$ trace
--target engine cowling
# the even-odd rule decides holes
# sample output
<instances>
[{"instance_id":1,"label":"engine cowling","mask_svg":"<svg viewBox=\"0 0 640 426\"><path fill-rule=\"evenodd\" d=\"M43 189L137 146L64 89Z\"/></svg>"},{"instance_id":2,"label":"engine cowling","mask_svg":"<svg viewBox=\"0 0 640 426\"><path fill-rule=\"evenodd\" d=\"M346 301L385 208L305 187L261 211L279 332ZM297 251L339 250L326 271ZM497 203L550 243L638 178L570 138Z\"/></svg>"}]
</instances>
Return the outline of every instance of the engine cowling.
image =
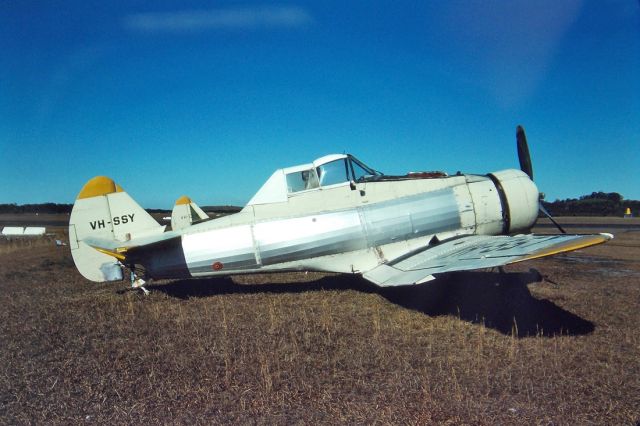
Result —
<instances>
[{"instance_id":1,"label":"engine cowling","mask_svg":"<svg viewBox=\"0 0 640 426\"><path fill-rule=\"evenodd\" d=\"M491 173L489 176L494 182L499 193L503 210L504 226L504 233L511 234L527 231L535 224L538 215L539 207L539 192L537 187L527 174L519 170L511 169Z\"/></svg>"}]
</instances>

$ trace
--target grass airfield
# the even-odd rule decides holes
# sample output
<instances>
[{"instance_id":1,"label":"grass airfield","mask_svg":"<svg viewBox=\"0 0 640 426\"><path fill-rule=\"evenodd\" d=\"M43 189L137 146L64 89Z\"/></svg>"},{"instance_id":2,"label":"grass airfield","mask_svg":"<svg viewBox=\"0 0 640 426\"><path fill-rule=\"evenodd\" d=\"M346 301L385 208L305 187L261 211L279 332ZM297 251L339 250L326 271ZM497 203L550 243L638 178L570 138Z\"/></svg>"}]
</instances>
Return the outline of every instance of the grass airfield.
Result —
<instances>
[{"instance_id":1,"label":"grass airfield","mask_svg":"<svg viewBox=\"0 0 640 426\"><path fill-rule=\"evenodd\" d=\"M127 283L89 283L75 271L68 247L56 247L53 239L67 236L64 227L50 228L58 237L0 240L0 424L50 423L309 424L363 423L377 424L636 424L640 419L640 220L610 218L559 218L569 232L613 232L616 238L605 245L506 267L506 274L490 271L454 273L431 284L382 290L357 277L315 273L238 276L229 278L153 282L149 297L126 289ZM554 233L542 220L535 232Z\"/></svg>"}]
</instances>

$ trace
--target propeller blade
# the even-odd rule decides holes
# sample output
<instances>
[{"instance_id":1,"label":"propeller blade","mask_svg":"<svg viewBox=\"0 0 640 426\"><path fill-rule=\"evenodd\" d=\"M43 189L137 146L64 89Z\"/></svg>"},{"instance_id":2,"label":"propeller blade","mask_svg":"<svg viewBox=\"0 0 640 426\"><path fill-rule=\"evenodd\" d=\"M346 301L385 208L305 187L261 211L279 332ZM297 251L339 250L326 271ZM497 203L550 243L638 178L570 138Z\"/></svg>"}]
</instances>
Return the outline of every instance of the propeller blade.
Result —
<instances>
[{"instance_id":1,"label":"propeller blade","mask_svg":"<svg viewBox=\"0 0 640 426\"><path fill-rule=\"evenodd\" d=\"M518 124L516 133L517 145L518 156L521 170L529 176L532 181L533 179L533 172L531 160L524 128Z\"/></svg>"},{"instance_id":2,"label":"propeller blade","mask_svg":"<svg viewBox=\"0 0 640 426\"><path fill-rule=\"evenodd\" d=\"M555 221L551 215L547 210L542 203L542 201L540 201L539 204L539 208L552 222L563 234L566 234L566 232L560 225L560 224Z\"/></svg>"},{"instance_id":3,"label":"propeller blade","mask_svg":"<svg viewBox=\"0 0 640 426\"><path fill-rule=\"evenodd\" d=\"M519 161L521 170L528 175L531 180L533 180L533 173L532 164L527 141L524 129L521 125L518 125L516 131L517 148ZM564 235L566 232L559 223L555 221L551 215L547 210L542 203L542 198L545 196L541 194L541 198L539 202L539 208Z\"/></svg>"}]
</instances>

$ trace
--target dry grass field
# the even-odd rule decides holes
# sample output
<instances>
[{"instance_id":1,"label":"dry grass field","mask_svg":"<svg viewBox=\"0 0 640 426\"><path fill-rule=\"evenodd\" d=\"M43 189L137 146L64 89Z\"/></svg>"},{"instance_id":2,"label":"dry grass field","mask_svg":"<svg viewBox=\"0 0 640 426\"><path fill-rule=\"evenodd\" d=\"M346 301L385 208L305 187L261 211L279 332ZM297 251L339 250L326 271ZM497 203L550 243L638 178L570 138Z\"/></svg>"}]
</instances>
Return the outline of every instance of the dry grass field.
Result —
<instances>
[{"instance_id":1,"label":"dry grass field","mask_svg":"<svg viewBox=\"0 0 640 426\"><path fill-rule=\"evenodd\" d=\"M52 239L0 240L0 423L207 424L637 424L640 418L640 231L615 228L616 239L606 245L506 268L506 274L490 271L456 273L428 285L381 290L356 277L297 273L153 283L149 297L126 289L126 283L97 284L86 281L76 272L67 247L55 247Z\"/></svg>"}]
</instances>

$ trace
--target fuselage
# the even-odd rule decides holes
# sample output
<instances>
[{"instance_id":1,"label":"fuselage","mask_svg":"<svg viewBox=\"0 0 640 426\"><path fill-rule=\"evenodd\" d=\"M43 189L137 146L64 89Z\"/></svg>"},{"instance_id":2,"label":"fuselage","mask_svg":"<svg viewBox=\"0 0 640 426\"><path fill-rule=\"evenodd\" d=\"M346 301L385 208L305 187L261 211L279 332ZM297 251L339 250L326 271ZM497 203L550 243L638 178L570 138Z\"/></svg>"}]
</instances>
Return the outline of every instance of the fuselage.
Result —
<instances>
[{"instance_id":1,"label":"fuselage","mask_svg":"<svg viewBox=\"0 0 640 426\"><path fill-rule=\"evenodd\" d=\"M174 233L173 237L138 248L134 247L127 252L127 261L144 266L148 278L179 278L290 270L310 270L355 273L368 270L379 264L436 242L462 235L478 234L485 235L513 234L529 230L536 221L538 210L538 189L528 176L519 170L506 170L485 175L458 175L443 177L414 179L410 178L363 182L345 182L292 193L283 201L248 205L239 213L197 224Z\"/></svg>"}]
</instances>

